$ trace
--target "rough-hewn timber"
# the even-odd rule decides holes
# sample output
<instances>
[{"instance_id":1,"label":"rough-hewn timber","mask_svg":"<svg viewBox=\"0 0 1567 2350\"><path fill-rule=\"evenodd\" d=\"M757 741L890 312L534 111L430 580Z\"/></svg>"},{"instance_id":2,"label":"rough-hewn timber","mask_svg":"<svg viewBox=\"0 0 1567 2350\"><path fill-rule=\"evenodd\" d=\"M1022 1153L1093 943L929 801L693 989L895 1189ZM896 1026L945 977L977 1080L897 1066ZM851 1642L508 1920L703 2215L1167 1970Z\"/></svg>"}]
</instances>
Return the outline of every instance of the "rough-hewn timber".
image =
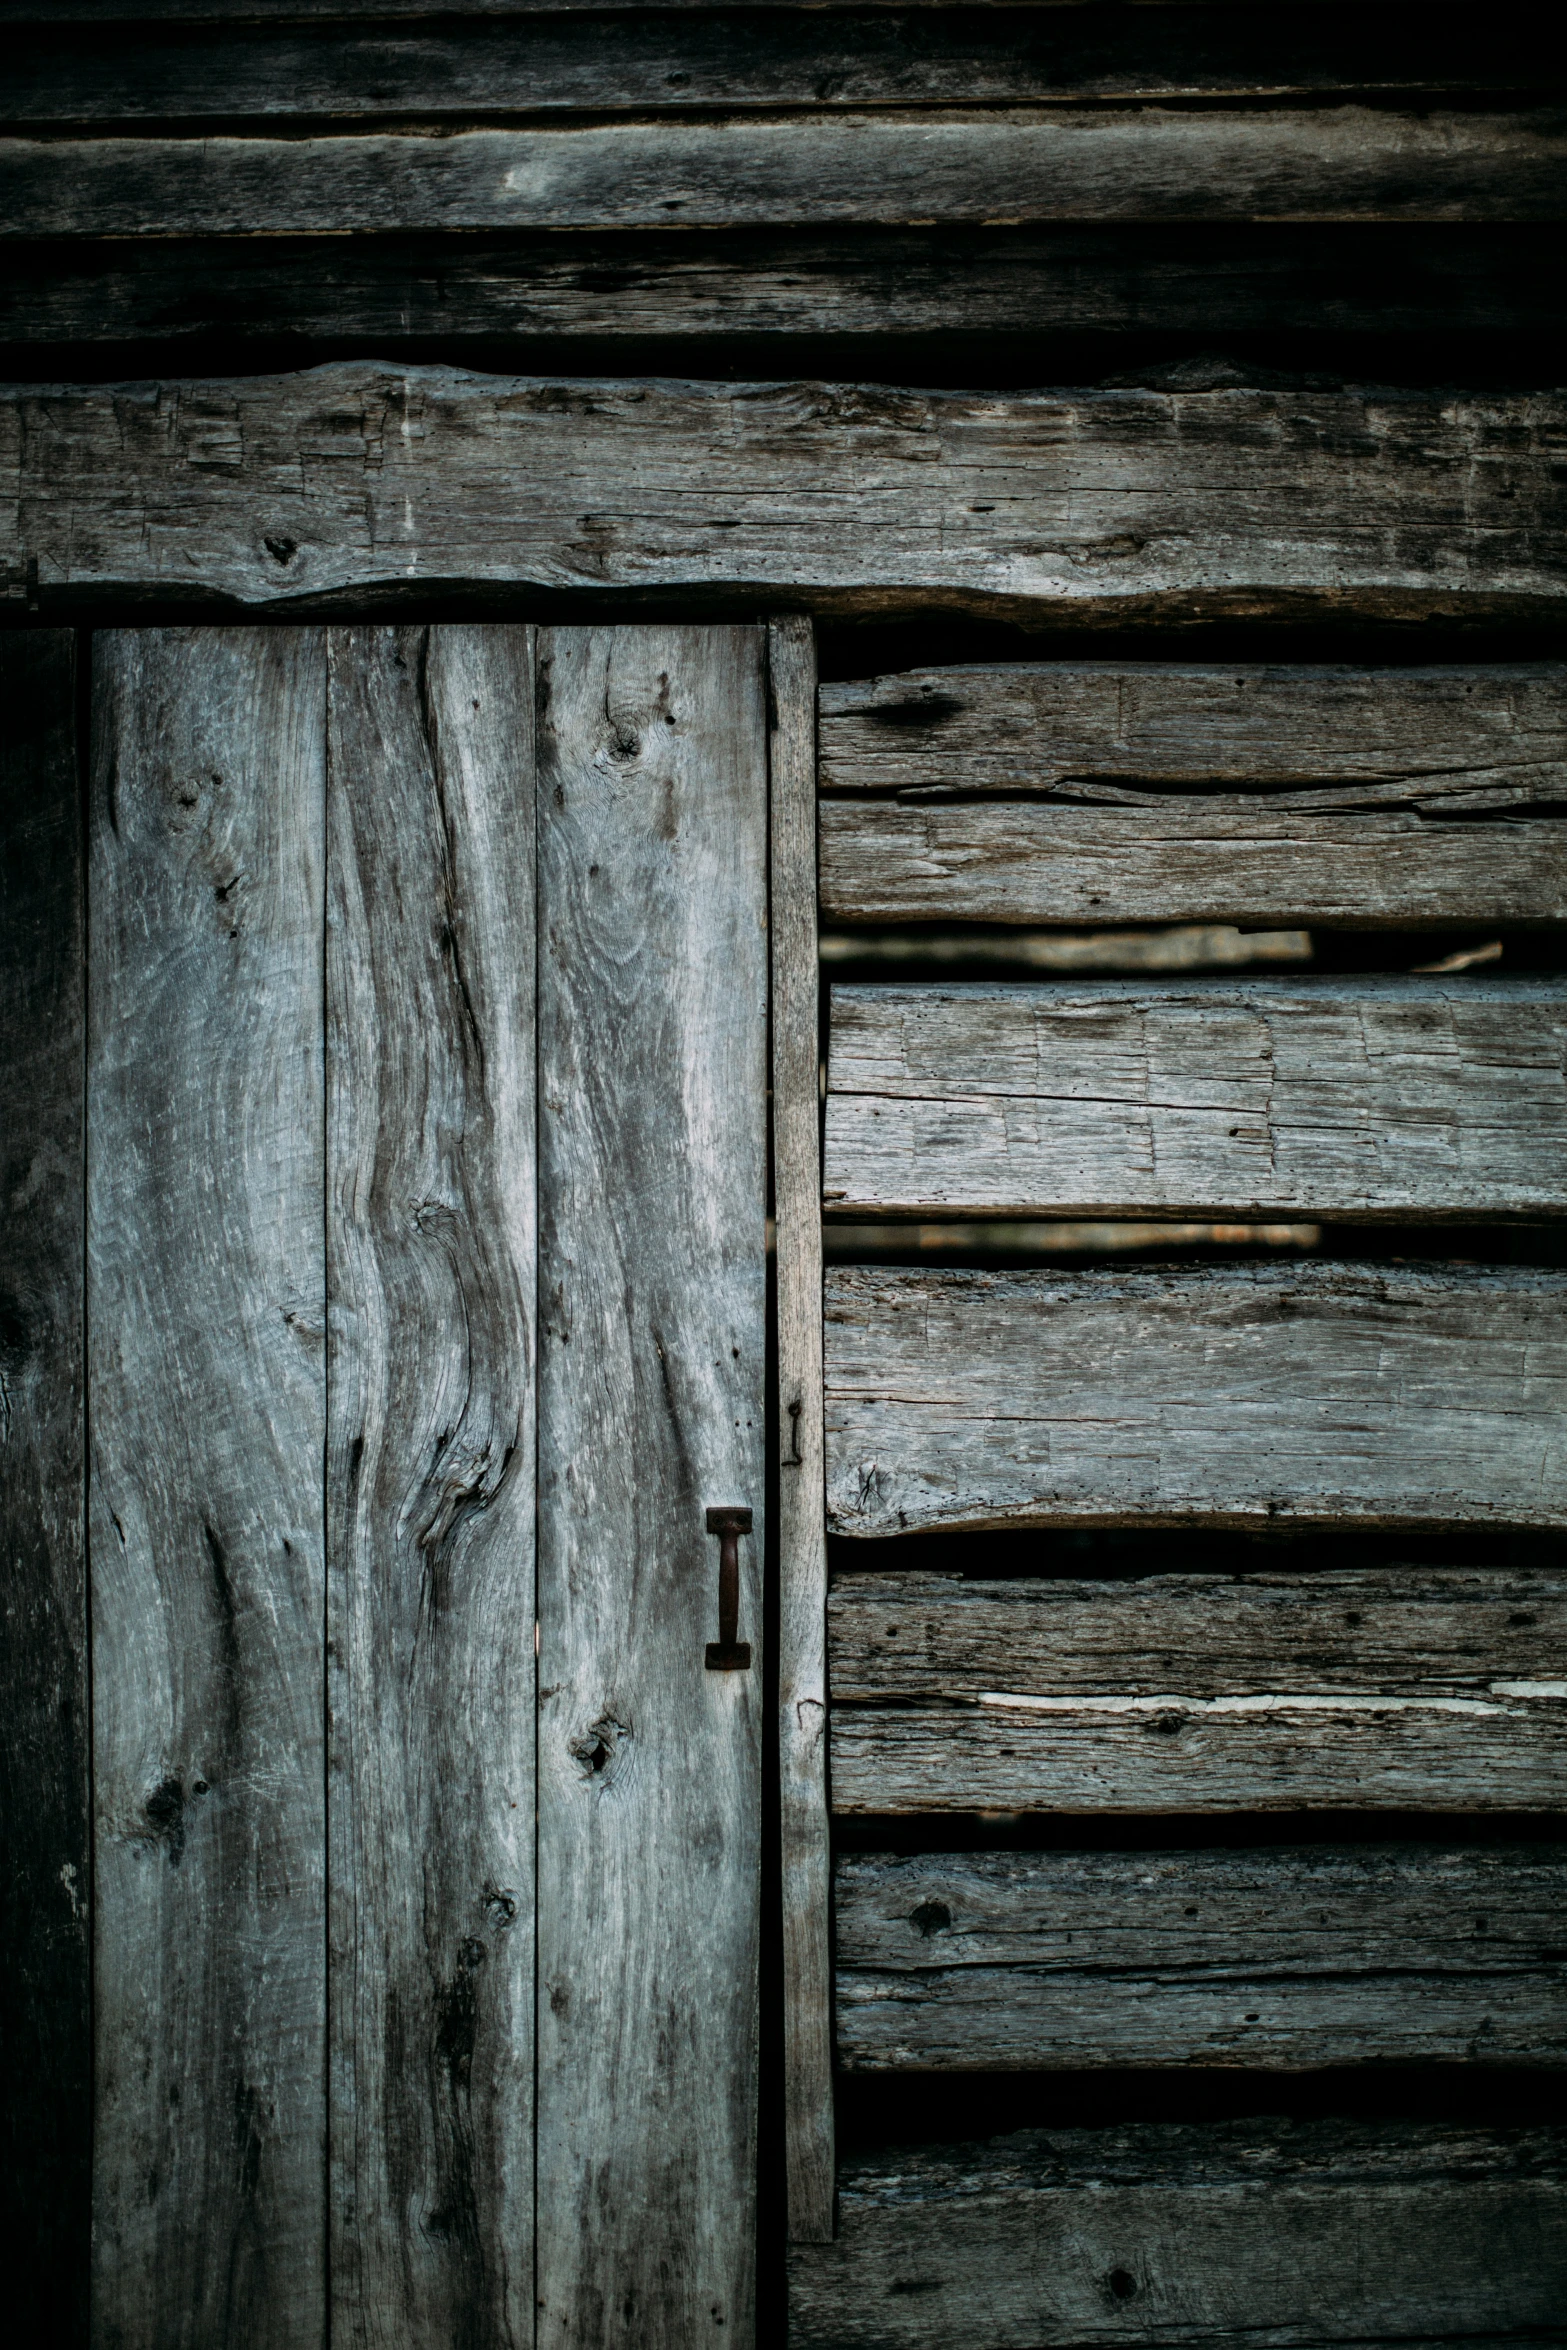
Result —
<instances>
[{"instance_id":1,"label":"rough-hewn timber","mask_svg":"<svg viewBox=\"0 0 1567 2350\"><path fill-rule=\"evenodd\" d=\"M819 611L865 612L930 604L1091 622L1317 615L1544 619L1567 603L1567 487L1558 458L1567 400L1553 393L1461 397L1430 392L1108 391L978 396L825 385L549 381L343 363L297 375L205 382L8 390L0 399L3 594L18 603L105 594L204 597L274 607L342 595L426 598L442 586L606 590L717 606L769 595Z\"/></svg>"},{"instance_id":2,"label":"rough-hewn timber","mask_svg":"<svg viewBox=\"0 0 1567 2350\"><path fill-rule=\"evenodd\" d=\"M839 2058L851 2069L979 2070L1202 2064L1297 2069L1322 2065L1457 2062L1567 2065L1566 1845L1453 1847L1402 1844L1233 1850L843 1855L834 1867Z\"/></svg>"},{"instance_id":3,"label":"rough-hewn timber","mask_svg":"<svg viewBox=\"0 0 1567 2350\"><path fill-rule=\"evenodd\" d=\"M1567 115L1554 106L1507 112L1384 109L1347 105L1294 108L1082 108L824 113L802 118L635 122L567 128L454 130L439 138L393 131L281 139L264 136L0 138L0 237L386 233L411 230L683 228L712 230L849 223L870 227L1019 225L1097 220L1558 221L1567 210Z\"/></svg>"},{"instance_id":4,"label":"rough-hewn timber","mask_svg":"<svg viewBox=\"0 0 1567 2350\"><path fill-rule=\"evenodd\" d=\"M1143 982L833 989L823 1197L844 1214L1302 1215L1367 1219L1555 1215L1567 1211L1567 984L1463 977L1284 982L1209 980L1151 989Z\"/></svg>"},{"instance_id":5,"label":"rough-hewn timber","mask_svg":"<svg viewBox=\"0 0 1567 2350\"><path fill-rule=\"evenodd\" d=\"M94 770L89 816L88 1296L95 1881L94 2339L128 2350L212 2342L257 2350L320 2342L325 2322L326 1829L323 1740L324 1138L322 1001L325 645L319 630L119 632L94 639Z\"/></svg>"},{"instance_id":6,"label":"rough-hewn timber","mask_svg":"<svg viewBox=\"0 0 1567 2350\"><path fill-rule=\"evenodd\" d=\"M1533 783L1505 781L1451 793L1392 784L1359 786L1360 805L1321 807L1351 793L1126 794L1119 805L1091 806L1020 800L914 804L857 799L824 800L819 810L822 915L832 921L1106 925L1171 921L1399 928L1476 923L1535 923L1567 920L1567 831L1540 802L1560 789L1552 776L1538 795Z\"/></svg>"},{"instance_id":7,"label":"rough-hewn timber","mask_svg":"<svg viewBox=\"0 0 1567 2350\"><path fill-rule=\"evenodd\" d=\"M85 983L83 837L77 760L74 638L66 631L33 631L0 637L0 1206L6 1246L0 1293L0 1803L7 1843L0 1889L0 2166L7 2181L0 2235L13 2322L23 2337L75 2345L86 2340L91 2104L83 1251Z\"/></svg>"},{"instance_id":8,"label":"rough-hewn timber","mask_svg":"<svg viewBox=\"0 0 1567 2350\"><path fill-rule=\"evenodd\" d=\"M1074 1276L830 1268L826 1281L828 1525L841 1533L881 1536L931 1526L1194 1523L1567 1524L1567 1274L1545 1271L1326 1264L1095 1273Z\"/></svg>"},{"instance_id":9,"label":"rough-hewn timber","mask_svg":"<svg viewBox=\"0 0 1567 2350\"><path fill-rule=\"evenodd\" d=\"M1269 1691L1309 1696L1335 1692L1472 1699L1492 1684L1559 1679L1555 1662L1567 1641L1567 1577L1521 1570L1408 1566L1222 1575L1176 1573L1104 1582L1061 1577L977 1581L906 1571L846 1572L834 1578L828 1609L833 1697L838 1704L978 1703L986 1692L1005 1688L1037 1695L1123 1695L1144 1698L1179 1689L1201 1699Z\"/></svg>"},{"instance_id":10,"label":"rough-hewn timber","mask_svg":"<svg viewBox=\"0 0 1567 2350\"><path fill-rule=\"evenodd\" d=\"M1148 786L1162 792L1332 787L1331 805L1356 805L1354 787L1380 783L1404 787L1422 804L1515 786L1526 801L1567 798L1567 666L1555 663L1370 668L1339 665L1059 663L931 668L823 685L819 699L820 780L824 792L1051 793L1054 797L1138 804Z\"/></svg>"},{"instance_id":11,"label":"rough-hewn timber","mask_svg":"<svg viewBox=\"0 0 1567 2350\"><path fill-rule=\"evenodd\" d=\"M698 2339L749 2350L754 2337L756 2100L766 1462L767 737L765 639L761 629L623 628L541 630L538 641L540 1254L538 1838L539 1926L537 2247L538 2341L549 2350L685 2350ZM706 1670L707 1645L718 1635L718 1544L705 1527L708 1507L740 1504L754 1512L741 1560L738 1632L750 1669Z\"/></svg>"},{"instance_id":12,"label":"rough-hewn timber","mask_svg":"<svg viewBox=\"0 0 1567 2350\"><path fill-rule=\"evenodd\" d=\"M1549 228L1491 226L1226 224L913 231L731 232L711 239L646 230L604 236L581 231L332 238L43 239L8 242L0 279L0 343L17 349L139 341L166 351L212 338L340 339L348 335L419 350L518 334L636 345L635 369L647 371L646 347L732 346L735 336L927 336L1107 332L1196 334L1206 341L1249 333L1552 334L1557 328ZM870 352L832 368L873 367ZM925 364L916 356L899 370L919 378Z\"/></svg>"},{"instance_id":13,"label":"rough-hewn timber","mask_svg":"<svg viewBox=\"0 0 1567 2350\"><path fill-rule=\"evenodd\" d=\"M815 647L809 622L775 621L769 632L773 1141L773 1177L776 1247L779 1468L779 1732L785 2130L789 2231L794 2240L828 2240L832 2234L834 2182L826 1644L827 1576L822 1408L822 1269L816 848Z\"/></svg>"},{"instance_id":14,"label":"rough-hewn timber","mask_svg":"<svg viewBox=\"0 0 1567 2350\"><path fill-rule=\"evenodd\" d=\"M1047 2346L1164 2344L1228 2350L1264 2342L1276 2350L1393 2342L1424 2350L1460 2335L1489 2350L1516 2336L1555 2347L1567 2285L1567 2131L1510 2132L1398 2123L1264 2121L1032 2132L982 2143L861 2154L842 2166L839 2241L792 2250L790 2343L798 2350L1047 2350Z\"/></svg>"},{"instance_id":15,"label":"rough-hewn timber","mask_svg":"<svg viewBox=\"0 0 1567 2350\"><path fill-rule=\"evenodd\" d=\"M1347 41L1318 10L1224 11L1211 26L1186 12L1127 21L1085 10L873 8L647 10L621 16L609 41L594 17L511 12L522 21L474 19L340 30L326 17L318 25L215 22L200 35L145 26L84 45L79 31L46 26L12 33L4 111L11 123L103 124L219 118L472 120L560 111L678 112L707 106L832 108L1207 96L1255 97L1527 90L1538 78L1539 45L1513 20L1490 25L1480 46L1460 12L1432 11L1412 44L1406 8L1363 6Z\"/></svg>"},{"instance_id":16,"label":"rough-hewn timber","mask_svg":"<svg viewBox=\"0 0 1567 2350\"><path fill-rule=\"evenodd\" d=\"M1232 1578L1185 1574L1098 1583L1066 1579L969 1582L922 1574L853 1573L836 1579L829 1607L833 1806L842 1812L1190 1812L1317 1807L1465 1810L1550 1808L1567 1795L1567 1689L1559 1670L1567 1601L1560 1578L1540 1573L1394 1568Z\"/></svg>"},{"instance_id":17,"label":"rough-hewn timber","mask_svg":"<svg viewBox=\"0 0 1567 2350\"><path fill-rule=\"evenodd\" d=\"M351 2345L531 2343L533 2182L534 864L531 631L459 628L334 630L329 640L327 1248L332 1305L328 1452L331 1829L332 2287L336 2335Z\"/></svg>"}]
</instances>

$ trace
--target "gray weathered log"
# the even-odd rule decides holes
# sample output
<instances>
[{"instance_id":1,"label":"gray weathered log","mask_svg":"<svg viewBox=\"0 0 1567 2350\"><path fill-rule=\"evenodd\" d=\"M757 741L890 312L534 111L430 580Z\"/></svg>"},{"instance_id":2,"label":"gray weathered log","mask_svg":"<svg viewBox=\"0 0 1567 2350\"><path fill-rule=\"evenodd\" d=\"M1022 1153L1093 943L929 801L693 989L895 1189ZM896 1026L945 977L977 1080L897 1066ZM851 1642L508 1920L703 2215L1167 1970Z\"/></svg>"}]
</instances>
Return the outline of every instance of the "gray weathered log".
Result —
<instances>
[{"instance_id":1,"label":"gray weathered log","mask_svg":"<svg viewBox=\"0 0 1567 2350\"><path fill-rule=\"evenodd\" d=\"M327 1243L332 1306L328 1451L333 2331L346 2344L416 2345L444 2339L508 2347L533 2342L534 1047L534 861L531 631L461 628L335 630L330 638L327 993L329 1076Z\"/></svg>"},{"instance_id":2,"label":"gray weathered log","mask_svg":"<svg viewBox=\"0 0 1567 2350\"><path fill-rule=\"evenodd\" d=\"M1567 666L1557 663L1415 668L1298 665L1061 663L931 668L824 685L820 695L820 772L823 791L1049 792L1063 798L1138 801L1138 785L1169 791L1390 784L1408 787L1411 801L1520 783L1527 798L1567 798ZM1349 793L1329 805L1355 805Z\"/></svg>"},{"instance_id":3,"label":"gray weathered log","mask_svg":"<svg viewBox=\"0 0 1567 2350\"><path fill-rule=\"evenodd\" d=\"M212 2341L257 2350L320 2342L325 2320L326 1956L323 1716L323 1026L324 641L318 630L116 633L96 639L89 901L88 1228L95 1867L94 2337L133 2350Z\"/></svg>"},{"instance_id":4,"label":"gray weathered log","mask_svg":"<svg viewBox=\"0 0 1567 2350\"><path fill-rule=\"evenodd\" d=\"M1567 115L1549 106L1511 112L1394 110L1359 104L1281 108L1242 106L897 111L617 123L567 128L454 130L440 138L397 131L306 136L0 138L0 239L558 229L974 225L1114 220L1487 221L1560 220L1567 210Z\"/></svg>"},{"instance_id":5,"label":"gray weathered log","mask_svg":"<svg viewBox=\"0 0 1567 2350\"><path fill-rule=\"evenodd\" d=\"M1396 1845L1233 1850L843 1855L834 1868L837 2048L849 2070L981 2070L1191 2064L1298 2069L1325 2065L1454 2062L1567 2065L1567 1958L1561 1928L1567 1900L1567 1846Z\"/></svg>"},{"instance_id":6,"label":"gray weathered log","mask_svg":"<svg viewBox=\"0 0 1567 2350\"><path fill-rule=\"evenodd\" d=\"M1344 794L1129 794L1120 805L1087 806L1022 800L913 805L863 800L824 800L819 810L822 915L830 921L1109 925L1143 922L1215 922L1262 928L1293 924L1397 928L1567 920L1567 827L1549 819L1543 800L1560 789L1550 776L1539 795L1531 783L1499 780L1491 791L1472 778L1450 796L1424 786L1366 785L1358 806L1332 807Z\"/></svg>"},{"instance_id":7,"label":"gray weathered log","mask_svg":"<svg viewBox=\"0 0 1567 2350\"><path fill-rule=\"evenodd\" d=\"M1075 1276L830 1268L826 1282L828 1526L841 1533L881 1536L932 1526L1172 1523L1567 1524L1567 1274L1554 1271L1320 1263L1199 1270L1095 1271Z\"/></svg>"},{"instance_id":8,"label":"gray weathered log","mask_svg":"<svg viewBox=\"0 0 1567 2350\"><path fill-rule=\"evenodd\" d=\"M798 2350L1045 2350L1045 2346L1156 2343L1214 2350L1265 2343L1275 2350L1396 2341L1417 2350L1462 2337L1484 2350L1521 2338L1555 2345L1567 2286L1567 2133L1331 2120L1299 2124L1270 2120L1031 2132L974 2144L862 2153L842 2167L840 2239L832 2246L795 2247L790 2256L791 2344Z\"/></svg>"},{"instance_id":9,"label":"gray weathered log","mask_svg":"<svg viewBox=\"0 0 1567 2350\"><path fill-rule=\"evenodd\" d=\"M753 2343L765 1508L767 951L766 641L761 629L623 628L539 633L540 1123L538 2313L539 2339L587 2350L685 2350L695 2340ZM738 1638L751 1646L749 1670L705 1670L706 1647L718 1634L718 1543L705 1529L706 1508L737 1503L755 1513L742 1547Z\"/></svg>"},{"instance_id":10,"label":"gray weathered log","mask_svg":"<svg viewBox=\"0 0 1567 2350\"><path fill-rule=\"evenodd\" d=\"M1560 1673L1567 1590L1549 1573L1409 1568L1226 1577L1183 1574L1099 1583L1062 1579L972 1583L924 1574L852 1574L836 1579L829 1608L833 1805L842 1812L1010 1811L1159 1813L1324 1807L1465 1810L1539 1809L1560 1805L1567 1793L1567 1690Z\"/></svg>"},{"instance_id":11,"label":"gray weathered log","mask_svg":"<svg viewBox=\"0 0 1567 2350\"><path fill-rule=\"evenodd\" d=\"M1297 225L1274 223L953 231L742 232L710 237L647 230L444 236L15 241L0 277L0 341L22 348L155 341L163 352L243 336L406 343L410 337L584 336L630 351L629 366L669 370L669 337L698 364L706 348L742 335L1180 333L1212 340L1264 332L1549 336L1557 327L1546 229L1489 225ZM901 371L924 373L923 357Z\"/></svg>"},{"instance_id":12,"label":"gray weathered log","mask_svg":"<svg viewBox=\"0 0 1567 2350\"><path fill-rule=\"evenodd\" d=\"M1303 981L1185 981L1156 990L1140 983L833 988L823 1196L831 1209L864 1214L1287 1215L1431 1219L1567 1212L1567 984L1466 976Z\"/></svg>"},{"instance_id":13,"label":"gray weathered log","mask_svg":"<svg viewBox=\"0 0 1567 2350\"><path fill-rule=\"evenodd\" d=\"M1474 1700L1492 1684L1556 1679L1567 1632L1567 1578L1539 1571L1400 1566L1231 1575L1175 1573L1101 1582L1065 1577L967 1580L923 1572L846 1572L834 1578L828 1609L833 1697L838 1704L977 1703L985 1692L1005 1688L1035 1694L1152 1696L1179 1689L1201 1699L1266 1691L1312 1696L1331 1692Z\"/></svg>"},{"instance_id":14,"label":"gray weathered log","mask_svg":"<svg viewBox=\"0 0 1567 2350\"><path fill-rule=\"evenodd\" d=\"M0 1809L7 1848L0 1884L0 2167L6 2178L3 2227L10 2312L21 2337L76 2346L86 2340L89 2251L91 2088L83 1258L85 984L83 839L77 759L74 638L65 631L33 631L0 636L0 1204L6 1241L0 1284Z\"/></svg>"},{"instance_id":15,"label":"gray weathered log","mask_svg":"<svg viewBox=\"0 0 1567 2350\"><path fill-rule=\"evenodd\" d=\"M1527 89L1538 73L1538 44L1510 19L1489 25L1482 45L1460 11L1431 11L1412 45L1405 7L1361 7L1349 42L1318 11L1226 12L1211 29L1185 12L1125 24L1098 12L1065 9L1043 22L1035 9L648 10L621 16L609 41L596 17L515 12L521 21L414 22L396 31L216 22L200 37L139 25L131 38L106 35L89 44L64 24L12 35L5 113L14 124L258 118L462 120L563 110L679 111L708 105L829 107L1221 95L1257 96Z\"/></svg>"},{"instance_id":16,"label":"gray weathered log","mask_svg":"<svg viewBox=\"0 0 1567 2350\"><path fill-rule=\"evenodd\" d=\"M345 363L297 375L199 383L9 389L0 399L3 594L20 603L94 594L208 597L276 607L343 595L426 598L443 583L703 598L708 607L780 596L817 611L905 610L923 603L1082 622L1312 614L1539 619L1567 604L1558 451L1567 405L1557 394L1080 391L979 397L848 386L546 381Z\"/></svg>"},{"instance_id":17,"label":"gray weathered log","mask_svg":"<svg viewBox=\"0 0 1567 2350\"><path fill-rule=\"evenodd\" d=\"M786 619L771 624L769 642L773 1134L779 1455L779 1734L785 2133L789 2234L796 2241L830 2240L834 2203L829 1804L827 1784L826 1559L822 1396L822 1268L816 845L816 651L809 621Z\"/></svg>"}]
</instances>

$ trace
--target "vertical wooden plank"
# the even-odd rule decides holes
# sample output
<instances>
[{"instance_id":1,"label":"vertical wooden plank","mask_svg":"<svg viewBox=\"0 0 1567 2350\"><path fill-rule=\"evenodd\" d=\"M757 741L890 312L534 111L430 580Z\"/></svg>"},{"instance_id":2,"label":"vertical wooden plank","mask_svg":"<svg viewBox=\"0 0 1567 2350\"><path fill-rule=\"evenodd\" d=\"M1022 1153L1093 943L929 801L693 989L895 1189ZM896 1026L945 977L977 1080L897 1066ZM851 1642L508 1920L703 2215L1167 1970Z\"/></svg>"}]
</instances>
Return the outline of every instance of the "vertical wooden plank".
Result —
<instances>
[{"instance_id":1,"label":"vertical wooden plank","mask_svg":"<svg viewBox=\"0 0 1567 2350\"><path fill-rule=\"evenodd\" d=\"M76 758L74 635L52 629L0 635L0 1207L6 1236L0 1283L0 1709L0 1804L8 1844L0 1882L0 2161L6 2183L0 2236L10 2321L22 2338L79 2344L86 2333L91 2089L83 1371L84 950L81 799Z\"/></svg>"},{"instance_id":2,"label":"vertical wooden plank","mask_svg":"<svg viewBox=\"0 0 1567 2350\"><path fill-rule=\"evenodd\" d=\"M775 621L769 630L774 1182L776 1233L778 1378L781 1442L779 1498L780 1623L779 1700L786 2161L790 2236L795 2241L831 2241L834 2207L829 1810L827 1779L826 1595L816 825L816 669L813 630L806 618Z\"/></svg>"},{"instance_id":3,"label":"vertical wooden plank","mask_svg":"<svg viewBox=\"0 0 1567 2350\"><path fill-rule=\"evenodd\" d=\"M541 632L539 643L540 1067L539 2340L562 2350L685 2350L702 2341L748 2350L753 2338L765 1368L766 810L765 642L759 628L628 627ZM739 1635L751 1648L750 1670L707 1671L704 1647L718 1635L718 1543L705 1532L706 1509L747 1504L755 1521L741 1548Z\"/></svg>"},{"instance_id":4,"label":"vertical wooden plank","mask_svg":"<svg viewBox=\"0 0 1567 2350\"><path fill-rule=\"evenodd\" d=\"M330 1413L328 1466L332 1875L333 2340L353 2344L515 2346L532 2342L534 1209L534 845L531 632L522 627L381 629L331 633L328 937Z\"/></svg>"},{"instance_id":5,"label":"vertical wooden plank","mask_svg":"<svg viewBox=\"0 0 1567 2350\"><path fill-rule=\"evenodd\" d=\"M113 2350L307 2346L323 2339L325 1959L321 1492L323 1447L322 1039L323 645L319 631L241 629L115 633L97 639L91 800L87 1209L96 1876L95 2332Z\"/></svg>"}]
</instances>

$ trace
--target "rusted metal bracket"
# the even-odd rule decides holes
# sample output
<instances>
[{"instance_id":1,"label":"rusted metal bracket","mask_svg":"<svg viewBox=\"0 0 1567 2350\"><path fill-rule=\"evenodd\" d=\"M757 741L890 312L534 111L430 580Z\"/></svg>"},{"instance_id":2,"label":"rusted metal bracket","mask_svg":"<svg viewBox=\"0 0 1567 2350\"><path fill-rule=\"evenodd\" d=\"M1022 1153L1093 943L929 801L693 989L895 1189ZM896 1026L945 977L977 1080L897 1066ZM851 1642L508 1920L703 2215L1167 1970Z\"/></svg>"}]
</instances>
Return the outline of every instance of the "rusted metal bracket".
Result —
<instances>
[{"instance_id":1,"label":"rusted metal bracket","mask_svg":"<svg viewBox=\"0 0 1567 2350\"><path fill-rule=\"evenodd\" d=\"M708 1533L720 1537L719 1586L719 1640L707 1644L705 1656L706 1668L711 1671L750 1670L751 1645L737 1640L739 1599L739 1536L752 1530L753 1514L749 1506L708 1507L705 1521Z\"/></svg>"}]
</instances>

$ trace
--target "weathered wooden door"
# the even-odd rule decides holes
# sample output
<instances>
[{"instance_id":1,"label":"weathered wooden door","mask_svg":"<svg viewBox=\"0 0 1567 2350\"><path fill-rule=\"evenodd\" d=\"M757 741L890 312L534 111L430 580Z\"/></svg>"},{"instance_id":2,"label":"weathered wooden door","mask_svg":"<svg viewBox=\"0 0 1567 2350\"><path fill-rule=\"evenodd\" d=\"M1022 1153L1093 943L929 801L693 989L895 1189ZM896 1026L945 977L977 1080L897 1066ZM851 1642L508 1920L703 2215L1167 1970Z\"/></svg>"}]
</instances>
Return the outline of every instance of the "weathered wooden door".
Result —
<instances>
[{"instance_id":1,"label":"weathered wooden door","mask_svg":"<svg viewBox=\"0 0 1567 2350\"><path fill-rule=\"evenodd\" d=\"M741 2346L752 2336L765 1322L767 639L759 628L530 627L136 630L94 640L87 967L88 1286L96 2000L95 2337L104 2345L421 2345ZM739 1544L738 1622L721 1623L715 1508L753 1513Z\"/></svg>"}]
</instances>

